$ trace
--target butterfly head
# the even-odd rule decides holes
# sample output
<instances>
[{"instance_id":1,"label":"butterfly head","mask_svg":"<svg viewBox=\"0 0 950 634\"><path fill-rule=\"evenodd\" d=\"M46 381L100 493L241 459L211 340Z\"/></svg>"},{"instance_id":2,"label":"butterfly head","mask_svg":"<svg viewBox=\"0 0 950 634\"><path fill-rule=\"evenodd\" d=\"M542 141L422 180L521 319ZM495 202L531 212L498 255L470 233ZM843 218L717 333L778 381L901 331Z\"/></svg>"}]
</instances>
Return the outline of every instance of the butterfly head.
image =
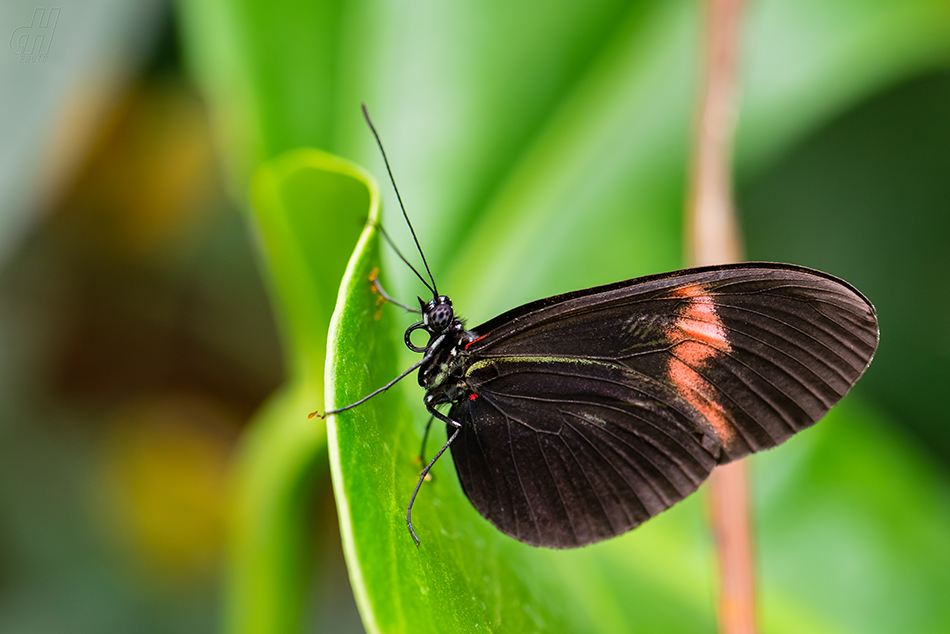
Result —
<instances>
[{"instance_id":1,"label":"butterfly head","mask_svg":"<svg viewBox=\"0 0 950 634\"><path fill-rule=\"evenodd\" d=\"M463 327L461 320L456 319L451 301L447 296L438 295L428 302L419 298L420 307L422 315L422 321L412 325L407 329L405 337L406 344L413 352L426 352L428 345L422 347L414 345L411 340L411 336L414 331L422 329L430 333L430 341L454 329L461 331Z\"/></svg>"},{"instance_id":2,"label":"butterfly head","mask_svg":"<svg viewBox=\"0 0 950 634\"><path fill-rule=\"evenodd\" d=\"M423 305L422 304L423 323L428 331L434 334L439 334L444 332L452 326L455 320L454 312L451 301L446 295L439 295Z\"/></svg>"}]
</instances>

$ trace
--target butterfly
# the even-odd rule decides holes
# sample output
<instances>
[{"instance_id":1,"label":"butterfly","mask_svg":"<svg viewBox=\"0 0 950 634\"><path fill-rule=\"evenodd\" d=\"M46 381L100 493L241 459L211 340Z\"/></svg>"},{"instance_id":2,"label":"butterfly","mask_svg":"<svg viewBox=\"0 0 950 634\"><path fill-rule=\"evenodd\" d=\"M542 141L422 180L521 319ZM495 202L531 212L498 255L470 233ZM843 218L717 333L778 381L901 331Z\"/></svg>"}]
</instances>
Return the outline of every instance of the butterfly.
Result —
<instances>
[{"instance_id":1,"label":"butterfly","mask_svg":"<svg viewBox=\"0 0 950 634\"><path fill-rule=\"evenodd\" d=\"M411 518L413 504L428 471L449 448L463 491L479 513L506 534L526 544L554 548L576 548L625 533L696 491L715 467L778 445L822 418L854 385L870 364L880 338L875 307L849 283L824 273L791 264L747 263L680 270L557 295L524 304L471 329L456 315L450 297L439 294L420 247L429 280L415 272L433 295L418 305L421 319L406 330L405 344L423 358L388 384L360 400L323 416L356 407L416 370L430 416L446 424L447 441L421 473L407 510L407 527L418 546ZM416 346L410 337L419 329L430 335L425 346ZM384 298L394 301L374 282Z\"/></svg>"}]
</instances>

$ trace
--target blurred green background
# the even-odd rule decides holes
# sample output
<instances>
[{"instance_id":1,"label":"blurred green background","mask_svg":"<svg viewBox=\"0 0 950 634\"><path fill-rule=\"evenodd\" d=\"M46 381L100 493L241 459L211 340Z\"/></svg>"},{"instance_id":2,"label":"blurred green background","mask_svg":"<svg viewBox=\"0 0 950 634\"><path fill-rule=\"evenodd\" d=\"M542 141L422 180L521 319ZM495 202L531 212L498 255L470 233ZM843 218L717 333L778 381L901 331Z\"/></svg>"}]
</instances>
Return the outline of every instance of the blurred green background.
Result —
<instances>
[{"instance_id":1,"label":"blurred green background","mask_svg":"<svg viewBox=\"0 0 950 634\"><path fill-rule=\"evenodd\" d=\"M256 533L233 507L282 456L268 453L267 429L298 369L287 322L309 318L322 338L336 291L324 290L313 313L273 312L275 262L282 254L249 194L253 173L294 148L314 147L354 160L380 180L384 222L399 244L411 250L358 104L368 103L439 285L474 324L516 304L549 294L680 267L681 223L697 77L701 8L695 1L463 2L145 0L78 0L58 8L13 0L0 5L0 34L11 39L0 57L0 633L65 632L362 631L342 555L322 436L313 438L286 481L297 487L288 521L301 532L283 552L299 567L250 589L248 604L284 586L292 589L272 626L246 620L242 586L254 565L240 563ZM736 155L737 202L749 259L785 261L826 270L855 284L878 306L881 347L865 378L826 422L753 461L763 632L947 632L950 625L950 417L941 402L950 378L950 10L944 0L750 1L744 21ZM599 551L643 559L643 572L625 590L588 588L580 619L621 631L714 631L713 555L701 495ZM309 235L300 238L334 271L351 247L328 229L345 220L314 214ZM401 264L383 249L387 289L403 299L422 293ZM522 579L536 615L559 614ZM409 318L393 314L394 346ZM448 461L436 479L451 494ZM537 630L558 632L559 623L538 618ZM625 570L607 570L604 578L623 585ZM470 631L463 623L445 622L446 631Z\"/></svg>"}]
</instances>

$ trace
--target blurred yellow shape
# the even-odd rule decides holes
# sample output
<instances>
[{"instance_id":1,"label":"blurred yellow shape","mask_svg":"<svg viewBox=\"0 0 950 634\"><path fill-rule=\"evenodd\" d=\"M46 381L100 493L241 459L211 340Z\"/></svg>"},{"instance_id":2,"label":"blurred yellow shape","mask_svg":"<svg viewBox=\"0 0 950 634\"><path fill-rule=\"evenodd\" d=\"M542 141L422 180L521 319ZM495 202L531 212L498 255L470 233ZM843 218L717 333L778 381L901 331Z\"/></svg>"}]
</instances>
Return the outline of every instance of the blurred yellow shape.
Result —
<instances>
[{"instance_id":1,"label":"blurred yellow shape","mask_svg":"<svg viewBox=\"0 0 950 634\"><path fill-rule=\"evenodd\" d=\"M221 559L225 527L228 463L237 425L210 400L192 396L174 395L139 403L122 412L106 434L102 466L104 499L110 532L117 536L121 545L131 551L142 572L160 582L200 581L213 575Z\"/></svg>"},{"instance_id":2,"label":"blurred yellow shape","mask_svg":"<svg viewBox=\"0 0 950 634\"><path fill-rule=\"evenodd\" d=\"M82 165L53 212L77 235L117 256L141 256L160 251L198 229L221 203L214 197L219 184L216 178L209 128L200 101L178 83L158 80L132 87L108 114L97 131Z\"/></svg>"}]
</instances>

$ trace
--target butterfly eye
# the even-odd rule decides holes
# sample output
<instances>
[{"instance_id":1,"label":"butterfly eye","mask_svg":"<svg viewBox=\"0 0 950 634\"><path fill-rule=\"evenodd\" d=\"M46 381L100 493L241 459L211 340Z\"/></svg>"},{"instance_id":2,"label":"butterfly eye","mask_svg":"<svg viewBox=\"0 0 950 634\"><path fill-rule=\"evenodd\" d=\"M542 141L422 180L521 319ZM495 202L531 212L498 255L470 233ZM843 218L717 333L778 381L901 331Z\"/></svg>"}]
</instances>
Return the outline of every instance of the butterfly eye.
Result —
<instances>
[{"instance_id":1,"label":"butterfly eye","mask_svg":"<svg viewBox=\"0 0 950 634\"><path fill-rule=\"evenodd\" d=\"M442 331L450 325L454 318L454 313L450 304L437 304L431 311L428 316L428 323L431 329L436 332Z\"/></svg>"}]
</instances>

